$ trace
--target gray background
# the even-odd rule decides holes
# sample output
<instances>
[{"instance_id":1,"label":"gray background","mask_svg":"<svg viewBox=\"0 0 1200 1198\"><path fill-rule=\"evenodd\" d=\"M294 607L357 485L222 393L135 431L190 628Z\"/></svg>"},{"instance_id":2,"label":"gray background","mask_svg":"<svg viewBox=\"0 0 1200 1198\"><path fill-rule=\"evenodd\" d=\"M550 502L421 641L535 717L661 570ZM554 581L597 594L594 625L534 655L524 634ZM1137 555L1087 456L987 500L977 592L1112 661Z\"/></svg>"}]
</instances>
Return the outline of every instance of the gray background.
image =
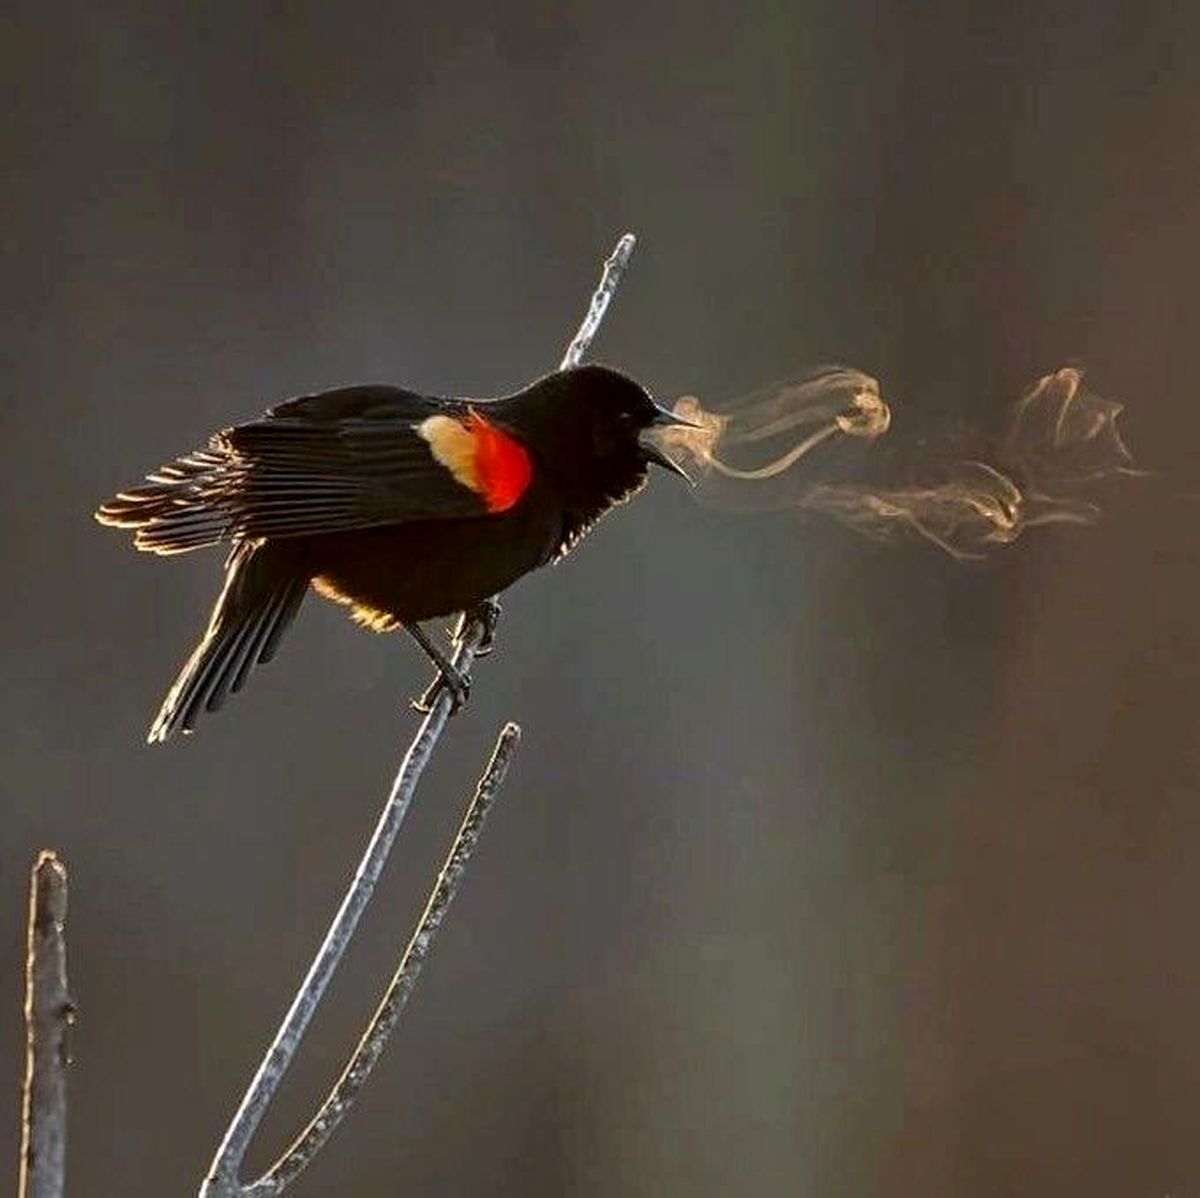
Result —
<instances>
[{"instance_id":1,"label":"gray background","mask_svg":"<svg viewBox=\"0 0 1200 1198\"><path fill-rule=\"evenodd\" d=\"M413 721L401 710L426 673L410 646L360 633L329 605L309 603L276 663L192 740L151 751L143 730L216 591L218 559L150 560L89 521L94 502L208 432L293 392L365 378L477 395L512 388L555 363L616 232L634 227L642 244L596 350L664 394L734 395L815 361L845 360L880 376L902 422L988 416L1040 372L1082 360L1098 392L1128 400L1127 435L1157 478L1118 487L1098 530L1043 530L987 564L963 567L919 546L885 552L831 525L704 511L665 476L567 562L510 592L499 653L479 669L475 698L434 764L370 919L255 1154L263 1162L312 1103L375 1000L498 723L512 716L527 728L516 770L408 1016L354 1113L297 1195L1198 1195L1200 767L1195 484L1200 8L1192 4L450 4L16 6L0 39L5 165L0 185L4 570L0 710L1 1161L15 1166L23 883L34 850L55 844L72 866L71 969L82 1012L72 1086L71 1167L76 1195L194 1193L217 1137L341 890Z\"/></svg>"}]
</instances>

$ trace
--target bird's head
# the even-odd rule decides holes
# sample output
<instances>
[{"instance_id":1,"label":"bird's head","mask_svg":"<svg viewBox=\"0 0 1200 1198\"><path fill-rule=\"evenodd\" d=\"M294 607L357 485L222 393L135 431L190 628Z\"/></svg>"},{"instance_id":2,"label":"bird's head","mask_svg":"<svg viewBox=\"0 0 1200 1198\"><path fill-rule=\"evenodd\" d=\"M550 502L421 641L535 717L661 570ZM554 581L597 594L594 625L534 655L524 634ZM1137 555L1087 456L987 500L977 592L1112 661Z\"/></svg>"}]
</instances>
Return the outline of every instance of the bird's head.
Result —
<instances>
[{"instance_id":1,"label":"bird's head","mask_svg":"<svg viewBox=\"0 0 1200 1198\"><path fill-rule=\"evenodd\" d=\"M590 364L557 372L536 382L498 405L497 418L519 435L538 458L543 468L567 488L601 489L614 501L635 490L645 481L649 463L654 462L687 479L686 473L664 452L657 438L661 430L689 423L657 404L643 385L610 368Z\"/></svg>"}]
</instances>

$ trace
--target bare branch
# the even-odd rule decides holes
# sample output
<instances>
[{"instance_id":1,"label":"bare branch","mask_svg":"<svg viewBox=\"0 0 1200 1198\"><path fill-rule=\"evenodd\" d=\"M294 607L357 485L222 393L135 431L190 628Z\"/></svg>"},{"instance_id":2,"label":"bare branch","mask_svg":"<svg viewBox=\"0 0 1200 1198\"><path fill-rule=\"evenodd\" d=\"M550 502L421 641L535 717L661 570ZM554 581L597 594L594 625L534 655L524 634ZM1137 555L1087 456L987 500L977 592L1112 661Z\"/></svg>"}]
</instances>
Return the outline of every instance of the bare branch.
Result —
<instances>
[{"instance_id":1,"label":"bare branch","mask_svg":"<svg viewBox=\"0 0 1200 1198\"><path fill-rule=\"evenodd\" d=\"M403 1010L475 846L488 808L506 772L520 732L511 722L504 728L427 906L385 996L343 1073L308 1126L265 1175L251 1183L242 1183L240 1175L247 1149L293 1058L379 880L419 780L449 718L453 699L448 687L441 688L403 759L382 813L347 892L300 987L227 1130L200 1191L200 1198L265 1198L281 1194L317 1153L351 1105ZM635 237L625 233L609 257L587 313L563 359L560 370L577 365L589 349L635 246ZM451 664L469 682L473 661L488 630L478 617L461 626Z\"/></svg>"},{"instance_id":2,"label":"bare branch","mask_svg":"<svg viewBox=\"0 0 1200 1198\"><path fill-rule=\"evenodd\" d=\"M505 777L520 737L520 728L510 721L501 731L491 757L482 776L422 916L415 929L396 972L366 1030L338 1080L305 1131L267 1173L245 1191L249 1198L267 1198L281 1193L300 1174L324 1144L352 1104L386 1044L411 995L435 937L450 906L479 839L488 811Z\"/></svg>"},{"instance_id":3,"label":"bare branch","mask_svg":"<svg viewBox=\"0 0 1200 1198\"><path fill-rule=\"evenodd\" d=\"M619 284L636 245L636 237L628 232L621 236L604 266L602 277L594 293L588 310L578 330L566 350L560 365L560 371L579 365L588 352L603 320L611 299Z\"/></svg>"},{"instance_id":4,"label":"bare branch","mask_svg":"<svg viewBox=\"0 0 1200 1198\"><path fill-rule=\"evenodd\" d=\"M253 1135L284 1076L371 897L409 807L415 788L449 718L453 698L448 688L443 688L423 720L402 762L385 805L348 890L299 989L249 1087L220 1146L200 1193L201 1198L228 1198L249 1193L239 1179L240 1168ZM463 677L467 679L484 630L477 621L466 626L451 661Z\"/></svg>"},{"instance_id":5,"label":"bare branch","mask_svg":"<svg viewBox=\"0 0 1200 1198\"><path fill-rule=\"evenodd\" d=\"M66 1072L70 1062L69 1035L76 1011L67 987L65 925L68 895L68 871L53 851L42 851L32 870L30 886L25 1010L27 1053L23 1100L22 1138L18 1198L60 1198L64 1194L67 1123L67 1095Z\"/></svg>"}]
</instances>

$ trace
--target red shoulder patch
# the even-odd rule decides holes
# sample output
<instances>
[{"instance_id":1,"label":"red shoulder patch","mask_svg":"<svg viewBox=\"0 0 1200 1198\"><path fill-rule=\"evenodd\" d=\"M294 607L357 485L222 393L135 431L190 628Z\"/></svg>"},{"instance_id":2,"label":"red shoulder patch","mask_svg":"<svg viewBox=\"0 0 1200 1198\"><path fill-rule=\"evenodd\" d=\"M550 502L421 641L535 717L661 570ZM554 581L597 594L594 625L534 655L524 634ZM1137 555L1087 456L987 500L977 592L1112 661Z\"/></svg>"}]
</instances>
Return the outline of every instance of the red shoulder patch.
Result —
<instances>
[{"instance_id":1,"label":"red shoulder patch","mask_svg":"<svg viewBox=\"0 0 1200 1198\"><path fill-rule=\"evenodd\" d=\"M511 509L524 494L532 479L532 461L526 448L517 440L488 421L475 409L471 409L467 418L466 426L472 437L474 448L474 469L476 489L485 499L489 512L500 513Z\"/></svg>"}]
</instances>

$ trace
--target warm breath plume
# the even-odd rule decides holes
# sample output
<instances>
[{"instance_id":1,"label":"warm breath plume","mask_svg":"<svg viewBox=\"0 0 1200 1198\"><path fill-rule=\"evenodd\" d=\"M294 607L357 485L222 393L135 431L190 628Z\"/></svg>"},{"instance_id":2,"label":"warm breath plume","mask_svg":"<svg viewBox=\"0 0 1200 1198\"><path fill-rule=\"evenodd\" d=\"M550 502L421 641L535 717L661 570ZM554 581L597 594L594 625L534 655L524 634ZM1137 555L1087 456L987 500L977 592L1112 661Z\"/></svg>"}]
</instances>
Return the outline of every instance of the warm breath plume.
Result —
<instances>
[{"instance_id":1,"label":"warm breath plume","mask_svg":"<svg viewBox=\"0 0 1200 1198\"><path fill-rule=\"evenodd\" d=\"M673 409L698 427L665 430L662 447L697 478L699 499L719 506L746 509L799 508L821 512L874 539L888 541L916 535L960 558L983 556L992 547L1014 541L1026 528L1049 523L1090 523L1100 512L1088 489L1111 475L1137 473L1116 425L1123 406L1091 393L1077 368L1062 368L1040 379L1015 403L998 435L985 439L976 453L941 451L925 440L910 449L899 471L892 455L882 459L865 451L891 427L891 412L874 379L856 370L836 366L747 397L721 412L708 410L693 396L682 397ZM798 463L819 447L825 447L810 462Z\"/></svg>"}]
</instances>

